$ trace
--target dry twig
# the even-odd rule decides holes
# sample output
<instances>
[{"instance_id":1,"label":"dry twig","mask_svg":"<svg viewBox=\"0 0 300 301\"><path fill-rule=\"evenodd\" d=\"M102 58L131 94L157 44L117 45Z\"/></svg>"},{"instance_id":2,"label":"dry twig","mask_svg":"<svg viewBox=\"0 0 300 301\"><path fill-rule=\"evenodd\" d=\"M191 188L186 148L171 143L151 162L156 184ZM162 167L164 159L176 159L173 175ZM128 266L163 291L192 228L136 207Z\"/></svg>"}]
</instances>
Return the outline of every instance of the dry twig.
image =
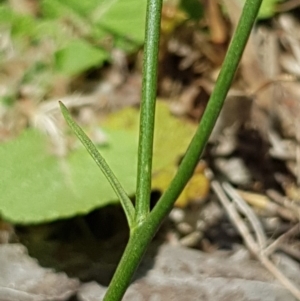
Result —
<instances>
[{"instance_id":1,"label":"dry twig","mask_svg":"<svg viewBox=\"0 0 300 301\"><path fill-rule=\"evenodd\" d=\"M281 205L292 212L293 214L297 216L298 220L300 220L300 206L296 203L286 197L283 196L276 191L271 189L267 191L267 195L273 200L277 203Z\"/></svg>"},{"instance_id":2,"label":"dry twig","mask_svg":"<svg viewBox=\"0 0 300 301\"><path fill-rule=\"evenodd\" d=\"M261 224L259 220L253 211L250 207L235 190L229 183L223 183L222 186L225 191L231 198L235 203L240 211L249 219L250 223L253 228L256 235L256 238L259 244L259 248L261 249L265 248L267 243L267 239Z\"/></svg>"},{"instance_id":3,"label":"dry twig","mask_svg":"<svg viewBox=\"0 0 300 301\"><path fill-rule=\"evenodd\" d=\"M292 236L298 235L300 232L300 223L299 223L295 225L289 230L280 236L266 248L265 249L264 251L265 255L269 256L282 246L283 243Z\"/></svg>"},{"instance_id":4,"label":"dry twig","mask_svg":"<svg viewBox=\"0 0 300 301\"><path fill-rule=\"evenodd\" d=\"M224 207L231 221L236 227L243 238L245 243L247 247L256 257L264 266L267 269L272 273L275 278L299 300L300 300L300 291L272 262L268 257L266 252L266 248L260 248L260 247L251 234L244 221L238 212L234 203L230 201L219 182L215 180L212 180L212 187L217 196ZM248 214L250 207L246 210L242 212L249 220L253 229L256 233L255 233L258 238L260 234L257 233L257 226L252 224L254 212L251 213L250 218ZM224 186L228 189L231 186ZM241 202L242 198L241 199L237 202Z\"/></svg>"}]
</instances>

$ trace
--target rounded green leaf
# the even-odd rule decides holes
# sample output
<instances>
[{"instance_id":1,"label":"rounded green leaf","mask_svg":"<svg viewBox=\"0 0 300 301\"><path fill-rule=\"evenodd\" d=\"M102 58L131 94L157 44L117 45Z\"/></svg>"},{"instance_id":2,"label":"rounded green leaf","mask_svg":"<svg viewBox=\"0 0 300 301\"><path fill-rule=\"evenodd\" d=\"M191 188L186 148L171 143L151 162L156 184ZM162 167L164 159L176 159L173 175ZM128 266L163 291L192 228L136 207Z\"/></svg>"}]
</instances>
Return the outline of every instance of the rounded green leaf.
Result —
<instances>
[{"instance_id":1,"label":"rounded green leaf","mask_svg":"<svg viewBox=\"0 0 300 301\"><path fill-rule=\"evenodd\" d=\"M33 130L28 130L13 141L0 145L0 167L1 171L0 182L1 197L0 202L0 215L5 219L16 223L27 224L40 223L87 213L96 208L118 201L115 193L108 182L85 149L81 147L63 159L51 154L49 140L45 135ZM137 144L136 137L128 132L120 131L108 132L109 138L108 144L99 148L101 152L129 195L133 195L135 191L136 171L136 154Z\"/></svg>"}]
</instances>

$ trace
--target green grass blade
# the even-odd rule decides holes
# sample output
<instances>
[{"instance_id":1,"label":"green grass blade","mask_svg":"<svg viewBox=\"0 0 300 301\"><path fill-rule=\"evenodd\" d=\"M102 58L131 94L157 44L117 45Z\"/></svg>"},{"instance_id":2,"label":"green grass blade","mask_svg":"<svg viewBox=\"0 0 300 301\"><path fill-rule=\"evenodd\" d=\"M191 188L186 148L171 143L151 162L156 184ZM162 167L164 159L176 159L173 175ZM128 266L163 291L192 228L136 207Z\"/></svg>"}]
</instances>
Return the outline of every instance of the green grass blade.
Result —
<instances>
[{"instance_id":1,"label":"green grass blade","mask_svg":"<svg viewBox=\"0 0 300 301\"><path fill-rule=\"evenodd\" d=\"M62 113L66 121L72 130L87 150L93 159L99 167L111 185L119 199L124 210L130 229L133 227L134 223L135 213L135 209L131 201L120 183L114 174L105 160L99 152L96 147L93 143L80 127L73 119L67 108L66 108L62 102L59 102Z\"/></svg>"}]
</instances>

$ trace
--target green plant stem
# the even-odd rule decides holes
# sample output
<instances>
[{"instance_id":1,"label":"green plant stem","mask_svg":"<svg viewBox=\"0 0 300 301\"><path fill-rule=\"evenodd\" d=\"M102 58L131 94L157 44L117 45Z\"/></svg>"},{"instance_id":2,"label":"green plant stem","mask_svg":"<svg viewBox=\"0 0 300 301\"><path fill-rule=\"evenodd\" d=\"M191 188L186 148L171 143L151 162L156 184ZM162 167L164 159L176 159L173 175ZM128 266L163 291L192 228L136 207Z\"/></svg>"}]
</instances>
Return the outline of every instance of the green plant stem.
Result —
<instances>
[{"instance_id":1,"label":"green plant stem","mask_svg":"<svg viewBox=\"0 0 300 301\"><path fill-rule=\"evenodd\" d=\"M144 51L143 70L142 97L140 117L139 143L138 152L138 164L136 198L136 222L138 224L144 220L149 212L150 204L151 181L152 171L152 161L153 145L154 125L155 109L157 82L157 69L159 46L160 28L160 24L162 4L162 0L148 0L147 5L147 14Z\"/></svg>"},{"instance_id":2,"label":"green plant stem","mask_svg":"<svg viewBox=\"0 0 300 301\"><path fill-rule=\"evenodd\" d=\"M92 142L84 132L75 122L72 118L71 115L63 103L59 102L62 113L66 121L78 138L82 143L90 154L93 159L99 167L111 185L114 190L120 201L126 216L130 229L134 227L135 209L130 199L127 195L124 189L104 159L95 146Z\"/></svg>"},{"instance_id":3,"label":"green plant stem","mask_svg":"<svg viewBox=\"0 0 300 301\"><path fill-rule=\"evenodd\" d=\"M148 222L144 222L137 227L132 234L123 253L122 257L120 261L103 300L104 301L120 301L129 285L133 275L141 260L143 255L146 250L148 245L156 231L157 227L153 224L149 224Z\"/></svg>"},{"instance_id":4,"label":"green plant stem","mask_svg":"<svg viewBox=\"0 0 300 301\"><path fill-rule=\"evenodd\" d=\"M117 301L121 300L140 261L147 247L161 223L171 209L174 203L191 176L200 156L203 151L226 97L250 33L256 18L262 0L246 0L240 20L226 56L219 76L215 87L195 135L171 184L152 211L142 223L138 224L136 228L131 232L131 236L105 296L103 301ZM139 169L140 172L145 172L145 169ZM141 209L139 212L145 213Z\"/></svg>"},{"instance_id":5,"label":"green plant stem","mask_svg":"<svg viewBox=\"0 0 300 301\"><path fill-rule=\"evenodd\" d=\"M240 19L225 58L219 75L217 81L199 125L195 134L179 167L178 171L170 185L154 208L150 214L150 218L152 222L159 223L168 213L193 173L194 169L197 164L209 138L220 112L233 79L245 47L258 13L262 0L246 0Z\"/></svg>"}]
</instances>

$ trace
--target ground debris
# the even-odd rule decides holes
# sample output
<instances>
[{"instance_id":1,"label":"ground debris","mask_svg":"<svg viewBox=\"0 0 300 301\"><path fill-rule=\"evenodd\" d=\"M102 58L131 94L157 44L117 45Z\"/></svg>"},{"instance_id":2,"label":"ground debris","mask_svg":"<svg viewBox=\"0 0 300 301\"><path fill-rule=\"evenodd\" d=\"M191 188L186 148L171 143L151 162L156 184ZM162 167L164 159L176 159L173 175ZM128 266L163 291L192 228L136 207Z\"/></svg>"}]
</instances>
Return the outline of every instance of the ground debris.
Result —
<instances>
[{"instance_id":1,"label":"ground debris","mask_svg":"<svg viewBox=\"0 0 300 301\"><path fill-rule=\"evenodd\" d=\"M75 279L71 279L62 273L55 273L51 270L40 267L36 261L28 256L25 247L19 244L4 244L0 246L0 264L1 268L0 281L0 301L48 301L55 300L59 301L68 300L69 297L75 294L79 286L79 281Z\"/></svg>"},{"instance_id":2,"label":"ground debris","mask_svg":"<svg viewBox=\"0 0 300 301\"><path fill-rule=\"evenodd\" d=\"M276 282L272 276L253 260L237 256L229 252L218 252L214 254L206 254L201 252L180 247L175 247L164 245L157 250L155 257L149 257L149 251L138 271L134 281L125 294L124 300L132 300L141 301L153 299L158 300L190 301L194 300L205 301L215 300L219 301L230 300L240 300L244 301L257 300L271 301L280 300L292 301L296 300L289 292ZM104 295L105 288L92 281L82 286L77 297L81 301L96 301ZM299 266L289 271L289 276L296 280L300 271ZM287 266L285 270L290 270Z\"/></svg>"}]
</instances>

